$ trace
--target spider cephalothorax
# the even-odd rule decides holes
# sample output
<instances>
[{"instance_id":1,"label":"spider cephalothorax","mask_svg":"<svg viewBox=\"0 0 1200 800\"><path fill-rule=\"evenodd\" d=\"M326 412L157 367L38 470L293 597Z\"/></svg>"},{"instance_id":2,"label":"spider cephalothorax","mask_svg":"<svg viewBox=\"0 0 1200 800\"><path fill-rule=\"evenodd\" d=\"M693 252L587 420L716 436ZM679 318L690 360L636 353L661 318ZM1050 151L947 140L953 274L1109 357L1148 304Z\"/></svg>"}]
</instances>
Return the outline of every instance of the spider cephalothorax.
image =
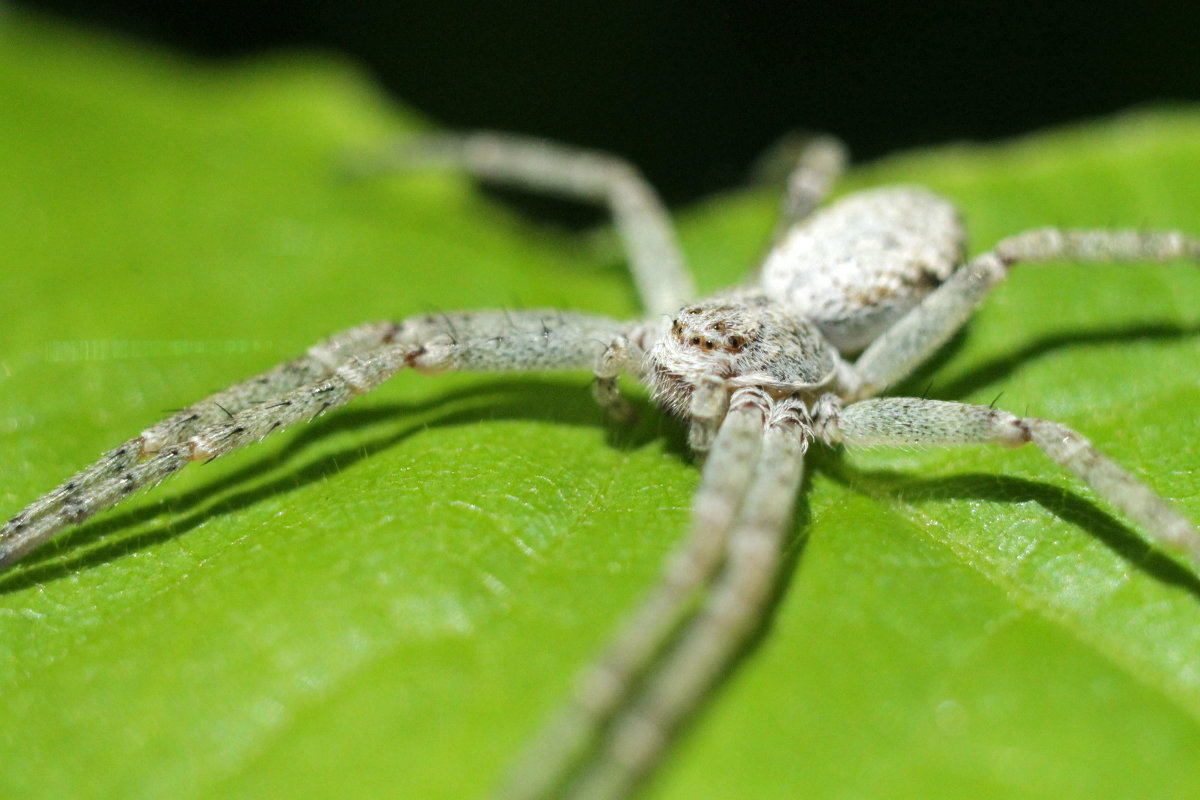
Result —
<instances>
[{"instance_id":1,"label":"spider cephalothorax","mask_svg":"<svg viewBox=\"0 0 1200 800\"><path fill-rule=\"evenodd\" d=\"M733 293L682 308L670 322L669 329L659 337L647 354L646 376L655 400L671 414L687 417L695 392L703 384L720 383L726 399L735 388L757 385L776 396L828 385L841 360L813 324L760 294Z\"/></svg>"}]
</instances>

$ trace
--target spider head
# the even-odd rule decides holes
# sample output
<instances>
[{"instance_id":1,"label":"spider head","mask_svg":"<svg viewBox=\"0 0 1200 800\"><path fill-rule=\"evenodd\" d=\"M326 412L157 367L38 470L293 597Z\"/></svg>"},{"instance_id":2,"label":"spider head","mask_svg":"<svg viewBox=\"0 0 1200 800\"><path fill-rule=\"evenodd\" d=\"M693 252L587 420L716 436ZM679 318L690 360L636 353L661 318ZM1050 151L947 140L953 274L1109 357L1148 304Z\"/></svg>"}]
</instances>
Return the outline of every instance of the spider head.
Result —
<instances>
[{"instance_id":1,"label":"spider head","mask_svg":"<svg viewBox=\"0 0 1200 800\"><path fill-rule=\"evenodd\" d=\"M754 354L761 344L764 327L763 311L753 304L716 299L684 307L672 318L647 355L647 375L656 400L670 412L681 416L685 415L693 388L702 376L710 375L722 378L730 378L745 371L747 364L755 360Z\"/></svg>"},{"instance_id":2,"label":"spider head","mask_svg":"<svg viewBox=\"0 0 1200 800\"><path fill-rule=\"evenodd\" d=\"M684 307L667 323L647 353L644 374L657 403L670 413L687 418L695 387L708 377L727 381L729 386L761 385L770 392L784 394L813 390L825 386L835 372L837 354L811 322L757 294L731 294Z\"/></svg>"},{"instance_id":3,"label":"spider head","mask_svg":"<svg viewBox=\"0 0 1200 800\"><path fill-rule=\"evenodd\" d=\"M671 321L668 346L679 354L699 359L705 363L711 364L728 361L760 338L762 326L759 316L745 306L712 302L707 304L684 307Z\"/></svg>"}]
</instances>

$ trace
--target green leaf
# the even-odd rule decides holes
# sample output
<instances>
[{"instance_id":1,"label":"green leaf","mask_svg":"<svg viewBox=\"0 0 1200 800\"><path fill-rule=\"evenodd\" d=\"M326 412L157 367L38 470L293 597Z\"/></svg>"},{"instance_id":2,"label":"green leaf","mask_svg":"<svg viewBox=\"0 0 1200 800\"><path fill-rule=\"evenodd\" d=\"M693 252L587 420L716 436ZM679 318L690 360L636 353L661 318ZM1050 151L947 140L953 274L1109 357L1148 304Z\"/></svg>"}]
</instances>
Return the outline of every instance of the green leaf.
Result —
<instances>
[{"instance_id":1,"label":"green leaf","mask_svg":"<svg viewBox=\"0 0 1200 800\"><path fill-rule=\"evenodd\" d=\"M683 529L696 478L677 429L643 402L642 424L612 432L590 401L587 374L550 376L401 376L379 392L254 449L186 473L69 533L0 578L0 797L344 797L458 798L482 795L567 691L573 676L644 588ZM427 124L392 106L353 68L325 57L286 55L218 69L10 12L0 22L0 187L0 465L0 515L8 515L169 410L293 355L334 329L436 308L562 305L628 317L636 304L612 235L579 236L538 225L489 202L458 176L426 175L355 183L338 178L339 162ZM793 567L771 628L695 725L649 794L655 798L1195 797L1200 772L1200 581L1142 545L1132 527L1034 451L813 452L796 526ZM901 391L1002 406L1070 424L1200 520L1196 407L1200 388L1200 270L1182 265L1023 267L990 298L966 332ZM859 168L843 189L895 181L923 182L960 203L979 249L1008 233L1043 224L1200 228L1200 109L1150 110L998 146L944 147ZM681 210L683 243L706 290L736 281L761 253L776 200L756 187Z\"/></svg>"}]
</instances>

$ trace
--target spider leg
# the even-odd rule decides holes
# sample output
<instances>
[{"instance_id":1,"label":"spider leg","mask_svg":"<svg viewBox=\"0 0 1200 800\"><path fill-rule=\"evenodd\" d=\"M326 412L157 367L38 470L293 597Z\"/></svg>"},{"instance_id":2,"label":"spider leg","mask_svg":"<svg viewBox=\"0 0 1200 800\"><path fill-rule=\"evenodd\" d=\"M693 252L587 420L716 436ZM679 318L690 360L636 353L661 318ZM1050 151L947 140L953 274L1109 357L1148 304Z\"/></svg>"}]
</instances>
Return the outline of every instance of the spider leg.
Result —
<instances>
[{"instance_id":1,"label":"spider leg","mask_svg":"<svg viewBox=\"0 0 1200 800\"><path fill-rule=\"evenodd\" d=\"M366 324L340 332L313 346L301 357L277 366L255 377L234 385L176 413L142 432L140 436L123 443L104 454L95 464L77 474L55 490L26 507L19 516L26 526L35 525L38 520L65 513L79 487L99 485L106 475L122 475L147 455L183 441L205 428L227 419L237 412L327 375L342 360L353 354L367 351L384 343L398 327L390 321ZM0 553L4 552L5 537L10 534L11 523L0 532Z\"/></svg>"},{"instance_id":2,"label":"spider leg","mask_svg":"<svg viewBox=\"0 0 1200 800\"><path fill-rule=\"evenodd\" d=\"M309 348L303 356L279 365L259 375L231 386L202 400L143 431L140 438L142 455L157 452L167 446L181 442L203 429L220 422L250 407L277 397L286 392L330 375L337 366L352 356L372 350L392 340L399 328L394 322L376 322L359 326L337 333Z\"/></svg>"},{"instance_id":3,"label":"spider leg","mask_svg":"<svg viewBox=\"0 0 1200 800\"><path fill-rule=\"evenodd\" d=\"M706 587L725 558L728 536L752 481L752 467L759 459L767 398L754 390L743 390L734 397L732 407L716 439L693 504L690 534L668 559L658 583L627 618L599 658L580 676L571 703L547 725L517 764L497 797L507 800L529 800L546 797L566 782L588 752L595 748L604 727L621 707L629 702L643 673L653 664L674 631L695 613L696 595Z\"/></svg>"},{"instance_id":4,"label":"spider leg","mask_svg":"<svg viewBox=\"0 0 1200 800\"><path fill-rule=\"evenodd\" d=\"M622 422L629 422L633 420L634 414L632 407L621 395L617 383L617 379L621 373L626 372L641 378L643 373L643 365L645 354L643 347L624 336L620 336L613 340L598 359L594 371L593 396L609 417Z\"/></svg>"},{"instance_id":5,"label":"spider leg","mask_svg":"<svg viewBox=\"0 0 1200 800\"><path fill-rule=\"evenodd\" d=\"M800 401L786 400L772 406L764 429L760 429L761 451L753 463L733 464L711 459L705 471L744 470L752 475L739 509L726 537L725 563L697 613L681 628L677 641L651 665L638 694L626 700L616 712L600 750L566 794L574 800L614 800L625 797L651 773L686 718L700 707L705 697L762 626L773 595L786 542L787 523L803 473L803 457L811 437L808 415Z\"/></svg>"},{"instance_id":6,"label":"spider leg","mask_svg":"<svg viewBox=\"0 0 1200 800\"><path fill-rule=\"evenodd\" d=\"M1139 526L1148 542L1185 558L1191 570L1200 576L1200 530L1159 495L1098 450L1082 435L1060 424L1037 418L1023 418L991 407L911 398L883 398L855 403L838 410L836 402L828 397L816 417L817 434L830 443L843 442L848 447L885 445L914 446L969 444L991 444L1017 446L1032 442L1055 462L1069 470Z\"/></svg>"},{"instance_id":7,"label":"spider leg","mask_svg":"<svg viewBox=\"0 0 1200 800\"><path fill-rule=\"evenodd\" d=\"M702 375L694 388L688 410L689 428L689 447L698 458L705 458L719 432L728 410L731 398L728 380L711 375Z\"/></svg>"},{"instance_id":8,"label":"spider leg","mask_svg":"<svg viewBox=\"0 0 1200 800\"><path fill-rule=\"evenodd\" d=\"M308 420L373 389L407 366L425 372L454 371L513 371L590 368L606 344L626 330L621 323L594 315L533 310L520 312L492 312L416 317L400 323L383 323L352 329L315 346L306 356L223 391L148 429L143 436L125 442L11 518L0 530L0 568L10 565L69 525L76 524L117 503L144 486L156 484L194 460L212 460L293 423ZM267 396L262 387L269 386L277 393ZM195 416L209 424L196 425ZM299 376L315 376L301 382Z\"/></svg>"},{"instance_id":9,"label":"spider leg","mask_svg":"<svg viewBox=\"0 0 1200 800\"><path fill-rule=\"evenodd\" d=\"M625 248L633 276L644 309L652 315L671 314L697 294L669 215L655 191L632 165L620 158L605 153L574 148L540 139L490 132L460 134L441 134L403 142L394 155L394 167L407 168L430 166L460 169L477 178L512 185L517 187L607 205Z\"/></svg>"},{"instance_id":10,"label":"spider leg","mask_svg":"<svg viewBox=\"0 0 1200 800\"><path fill-rule=\"evenodd\" d=\"M755 176L768 182L786 176L786 189L781 204L780 214L772 239L777 242L792 226L806 218L824 201L843 172L849 159L849 153L844 143L831 135L797 132L785 136L762 155L754 167Z\"/></svg>"},{"instance_id":11,"label":"spider leg","mask_svg":"<svg viewBox=\"0 0 1200 800\"><path fill-rule=\"evenodd\" d=\"M1053 261L1078 261L1089 262L1122 261L1167 262L1178 259L1200 260L1200 240L1175 231L1143 232L1128 230L1065 230L1046 228L1021 233L1000 241L992 250L976 257L955 272L941 285L867 347L853 365L865 384L860 397L872 396L905 377L930 356L960 328L992 289L1007 276L1011 267L1017 264Z\"/></svg>"}]
</instances>

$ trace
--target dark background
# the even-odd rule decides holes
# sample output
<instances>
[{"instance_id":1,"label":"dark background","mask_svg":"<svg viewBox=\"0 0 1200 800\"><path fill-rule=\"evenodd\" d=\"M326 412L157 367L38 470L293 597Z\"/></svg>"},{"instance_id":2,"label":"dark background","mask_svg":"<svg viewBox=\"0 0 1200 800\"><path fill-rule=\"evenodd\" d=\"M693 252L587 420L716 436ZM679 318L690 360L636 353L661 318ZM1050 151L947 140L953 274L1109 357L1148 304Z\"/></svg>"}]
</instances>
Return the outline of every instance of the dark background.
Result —
<instances>
[{"instance_id":1,"label":"dark background","mask_svg":"<svg viewBox=\"0 0 1200 800\"><path fill-rule=\"evenodd\" d=\"M210 0L205 4L149 0L24 0L20 4L157 41L203 57L225 58L298 45L346 53L366 66L396 95L444 124L531 132L623 153L642 167L670 201L678 203L739 181L752 158L785 131L798 127L831 130L847 140L859 159L903 148L960 139L993 139L1152 102L1200 100L1200 2L1144 3L895 2L886 7L854 2L769 4L658 0L637 3L595 0L452 2L448 0L305 2Z\"/></svg>"}]
</instances>

